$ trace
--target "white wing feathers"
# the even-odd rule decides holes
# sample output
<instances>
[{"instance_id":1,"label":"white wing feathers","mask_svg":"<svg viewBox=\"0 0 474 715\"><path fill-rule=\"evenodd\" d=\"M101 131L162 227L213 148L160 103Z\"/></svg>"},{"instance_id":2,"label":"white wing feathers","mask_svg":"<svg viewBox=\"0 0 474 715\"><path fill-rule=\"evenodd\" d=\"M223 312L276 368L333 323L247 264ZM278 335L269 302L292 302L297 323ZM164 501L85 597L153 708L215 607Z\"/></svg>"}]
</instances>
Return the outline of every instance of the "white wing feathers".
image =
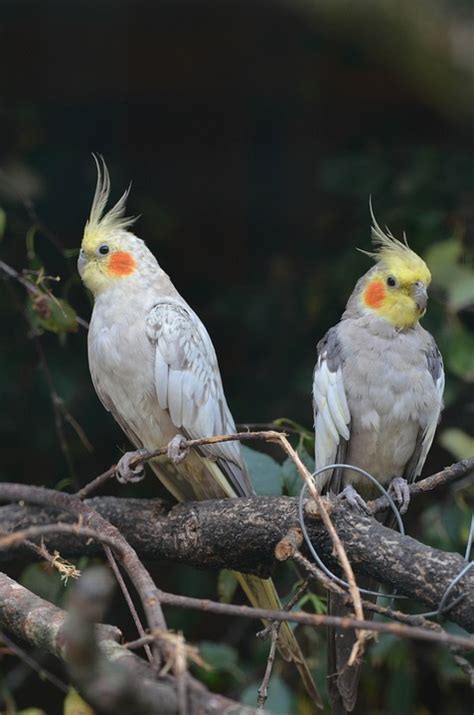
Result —
<instances>
[{"instance_id":1,"label":"white wing feathers","mask_svg":"<svg viewBox=\"0 0 474 715\"><path fill-rule=\"evenodd\" d=\"M434 411L431 420L425 429L421 437L420 450L418 458L415 465L413 474L408 476L414 481L420 475L433 441L443 407L443 398L445 383L445 377L443 363L441 355L433 340L432 348L427 355L427 360L428 368L434 380L437 394L439 398L439 406L438 410Z\"/></svg>"},{"instance_id":2,"label":"white wing feathers","mask_svg":"<svg viewBox=\"0 0 474 715\"><path fill-rule=\"evenodd\" d=\"M316 469L335 462L341 438L348 441L350 437L349 427L351 419L344 387L341 365L336 364L334 355L329 352L332 341L325 338L322 342L320 352L314 373L313 388L313 400L315 427L315 451Z\"/></svg>"},{"instance_id":3,"label":"white wing feathers","mask_svg":"<svg viewBox=\"0 0 474 715\"><path fill-rule=\"evenodd\" d=\"M147 316L146 327L148 337L155 347L155 363L154 368L156 396L161 409L168 410L173 424L186 435L193 439L235 432L235 424L226 402L216 356L210 337L197 316L188 308L173 302L155 304ZM240 452L239 442L227 442L205 447L202 452L218 461L240 495L251 494L252 490Z\"/></svg>"}]
</instances>

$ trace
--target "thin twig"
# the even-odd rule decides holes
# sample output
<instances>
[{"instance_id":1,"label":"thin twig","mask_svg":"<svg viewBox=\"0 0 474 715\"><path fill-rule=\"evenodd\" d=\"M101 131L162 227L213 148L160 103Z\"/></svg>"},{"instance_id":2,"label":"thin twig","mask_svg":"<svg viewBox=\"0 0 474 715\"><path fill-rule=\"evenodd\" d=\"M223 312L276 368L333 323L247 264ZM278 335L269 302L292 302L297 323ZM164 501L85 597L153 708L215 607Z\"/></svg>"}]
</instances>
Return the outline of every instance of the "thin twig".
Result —
<instances>
[{"instance_id":1,"label":"thin twig","mask_svg":"<svg viewBox=\"0 0 474 715\"><path fill-rule=\"evenodd\" d=\"M39 289L37 285L8 264L0 260L0 269L6 276L15 280L19 283L26 289L28 293L34 296L41 296L46 294ZM78 316L76 316L77 323L87 330L89 326L88 322Z\"/></svg>"},{"instance_id":2,"label":"thin twig","mask_svg":"<svg viewBox=\"0 0 474 715\"><path fill-rule=\"evenodd\" d=\"M42 540L39 546L26 538L23 542L25 546L26 546L50 564L50 566L58 572L63 582L67 583L68 579L72 578L76 579L80 577L81 573L74 565L61 557L58 551L55 551L53 555L49 551Z\"/></svg>"},{"instance_id":3,"label":"thin twig","mask_svg":"<svg viewBox=\"0 0 474 715\"><path fill-rule=\"evenodd\" d=\"M40 679L45 679L52 683L53 685L64 693L68 693L69 689L68 685L44 667L22 648L8 637L4 631L0 631L0 641L4 643L8 648L15 655L30 668L37 673Z\"/></svg>"},{"instance_id":4,"label":"thin twig","mask_svg":"<svg viewBox=\"0 0 474 715\"><path fill-rule=\"evenodd\" d=\"M361 601L361 596L355 578L354 573L341 540L335 529L330 517L324 501L318 491L312 478L310 473L302 461L299 455L289 442L284 434L275 433L274 441L279 441L284 450L292 460L306 485L318 509L319 514L330 535L332 542L342 568L346 576L349 586L349 591L353 602L356 618L363 621L364 616ZM363 632L357 632L357 642L353 654L361 654L366 636Z\"/></svg>"},{"instance_id":5,"label":"thin twig","mask_svg":"<svg viewBox=\"0 0 474 715\"><path fill-rule=\"evenodd\" d=\"M182 444L183 449L192 449L207 445L230 441L264 441L276 443L281 443L280 437L287 437L286 432L278 433L275 429L255 432L248 431L191 440L184 440ZM410 486L410 493L414 495L424 492L463 476L474 468L474 457L452 465L444 470ZM76 495L83 500L111 479L115 477L117 465L113 464L105 471L96 477L78 491ZM129 465L133 468L156 457L167 455L169 447L164 447L136 457ZM386 504L383 497L369 503L373 511L384 508Z\"/></svg>"},{"instance_id":6,"label":"thin twig","mask_svg":"<svg viewBox=\"0 0 474 715\"><path fill-rule=\"evenodd\" d=\"M11 501L23 501L47 506L74 514L78 519L82 519L92 531L91 535L112 548L126 571L139 594L147 617L148 625L151 629L158 628L166 630L166 624L160 602L160 593L149 573L138 557L135 551L121 534L120 531L77 497L53 490L30 486L7 483L0 483L0 499ZM26 538L32 538L25 530ZM4 539L16 537L12 534ZM154 656L158 659L159 655L157 651ZM64 529L72 525L62 525Z\"/></svg>"},{"instance_id":7,"label":"thin twig","mask_svg":"<svg viewBox=\"0 0 474 715\"><path fill-rule=\"evenodd\" d=\"M410 497L427 492L448 484L469 474L474 470L474 457L470 457L453 464L436 473L417 482L410 484ZM370 510L374 513L382 509L387 508L388 504L384 496L383 496L367 503Z\"/></svg>"},{"instance_id":8,"label":"thin twig","mask_svg":"<svg viewBox=\"0 0 474 715\"><path fill-rule=\"evenodd\" d=\"M429 620L421 615L415 614L409 614L396 610L381 606L376 603L370 601L362 600L364 610L367 610L411 626L418 627L437 632L442 634L443 630L439 624ZM331 579L320 569L315 565L308 561L300 552L296 551L291 558L307 573L310 578L322 583L325 588L339 594L348 606L350 604L350 599L346 591ZM474 688L474 667L459 652L458 647L448 644L448 649L452 655L455 662L469 678L471 687ZM383 597L383 593L379 594Z\"/></svg>"},{"instance_id":9,"label":"thin twig","mask_svg":"<svg viewBox=\"0 0 474 715\"><path fill-rule=\"evenodd\" d=\"M306 591L308 587L308 581L304 580L297 589L295 593L284 607L283 610L288 612L293 608L303 595ZM274 629L275 623L272 622L266 626L263 630L259 631L256 635L262 640L268 637L268 636L272 631Z\"/></svg>"},{"instance_id":10,"label":"thin twig","mask_svg":"<svg viewBox=\"0 0 474 715\"><path fill-rule=\"evenodd\" d=\"M76 496L81 499L85 499L92 493L98 489L111 479L115 477L117 467L116 463L108 469L83 487L77 492L76 491Z\"/></svg>"},{"instance_id":11,"label":"thin twig","mask_svg":"<svg viewBox=\"0 0 474 715\"><path fill-rule=\"evenodd\" d=\"M181 633L177 634L176 646L174 650L174 657L173 670L176 680L178 707L179 715L188 715L188 705L187 682L188 678L187 667L187 662L184 638Z\"/></svg>"},{"instance_id":12,"label":"thin twig","mask_svg":"<svg viewBox=\"0 0 474 715\"><path fill-rule=\"evenodd\" d=\"M63 416L63 411L60 406L63 402L56 391L52 377L46 359L41 342L36 331L33 336L41 367L45 378L54 412L55 425L59 443L68 468L71 480L77 485L77 476L74 469L74 464L64 431Z\"/></svg>"},{"instance_id":13,"label":"thin twig","mask_svg":"<svg viewBox=\"0 0 474 715\"><path fill-rule=\"evenodd\" d=\"M326 575L325 573L298 551L292 555L292 560L302 568L310 578L321 583L326 589L338 594L342 597L347 605L351 605L351 600L346 591L340 586ZM420 616L393 610L387 607L380 606L373 602L362 599L362 604L364 609L390 618L411 626L427 628L431 630L439 630L440 626ZM383 598L383 592L379 595Z\"/></svg>"},{"instance_id":14,"label":"thin twig","mask_svg":"<svg viewBox=\"0 0 474 715\"><path fill-rule=\"evenodd\" d=\"M275 659L279 627L273 627L271 631L271 643L264 675L262 682L258 690L257 705L257 710L263 711L268 695L268 688L271 675Z\"/></svg>"},{"instance_id":15,"label":"thin twig","mask_svg":"<svg viewBox=\"0 0 474 715\"><path fill-rule=\"evenodd\" d=\"M226 604L206 599L199 599L160 591L160 599L162 604L222 615L238 616L258 620L271 620L281 622L287 621L315 627L332 626L346 630L354 630L361 629L394 635L400 638L451 644L470 651L474 651L474 639L452 634L445 631L437 632L400 623L390 623L361 620L355 618L330 616L322 614L312 614L302 611L290 611L256 608L244 605Z\"/></svg>"},{"instance_id":16,"label":"thin twig","mask_svg":"<svg viewBox=\"0 0 474 715\"><path fill-rule=\"evenodd\" d=\"M145 632L134 604L111 549L108 546L104 545L104 550L108 560L116 578L129 609L140 637L145 637ZM150 663L154 662L153 656L150 648L148 644L144 644L144 649Z\"/></svg>"}]
</instances>

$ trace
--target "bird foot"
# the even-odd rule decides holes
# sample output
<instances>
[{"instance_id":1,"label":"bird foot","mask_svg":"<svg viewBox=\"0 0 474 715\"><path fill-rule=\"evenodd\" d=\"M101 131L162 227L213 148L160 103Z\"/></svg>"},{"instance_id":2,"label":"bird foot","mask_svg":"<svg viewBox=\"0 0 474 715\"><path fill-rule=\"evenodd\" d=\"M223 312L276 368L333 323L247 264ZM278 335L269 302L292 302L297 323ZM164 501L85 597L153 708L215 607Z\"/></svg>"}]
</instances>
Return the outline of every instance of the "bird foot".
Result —
<instances>
[{"instance_id":1,"label":"bird foot","mask_svg":"<svg viewBox=\"0 0 474 715\"><path fill-rule=\"evenodd\" d=\"M410 490L407 480L401 477L394 477L390 483L388 492L392 494L397 502L398 502L400 514L404 514L407 512L411 497Z\"/></svg>"},{"instance_id":2,"label":"bird foot","mask_svg":"<svg viewBox=\"0 0 474 715\"><path fill-rule=\"evenodd\" d=\"M184 436L178 433L168 444L167 452L169 460L175 465L179 465L187 456L189 452L189 448L184 444L187 440Z\"/></svg>"},{"instance_id":3,"label":"bird foot","mask_svg":"<svg viewBox=\"0 0 474 715\"><path fill-rule=\"evenodd\" d=\"M141 481L145 475L143 462L134 467L130 465L133 461L147 453L146 449L138 449L140 450L125 453L120 459L117 465L116 472L116 478L121 484L134 483Z\"/></svg>"},{"instance_id":4,"label":"bird foot","mask_svg":"<svg viewBox=\"0 0 474 715\"><path fill-rule=\"evenodd\" d=\"M355 489L352 485L347 485L343 490L338 496L338 498L346 500L350 507L355 510L367 514L371 513L365 501Z\"/></svg>"}]
</instances>

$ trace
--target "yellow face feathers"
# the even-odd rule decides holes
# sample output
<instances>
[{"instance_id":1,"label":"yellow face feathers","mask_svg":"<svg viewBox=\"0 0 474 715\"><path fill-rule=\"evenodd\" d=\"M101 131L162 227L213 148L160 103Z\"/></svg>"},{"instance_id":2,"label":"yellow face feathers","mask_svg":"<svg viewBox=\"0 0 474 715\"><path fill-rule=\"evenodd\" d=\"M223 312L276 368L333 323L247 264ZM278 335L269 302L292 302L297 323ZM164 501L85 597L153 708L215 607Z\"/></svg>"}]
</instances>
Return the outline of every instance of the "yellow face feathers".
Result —
<instances>
[{"instance_id":1,"label":"yellow face feathers","mask_svg":"<svg viewBox=\"0 0 474 715\"><path fill-rule=\"evenodd\" d=\"M426 311L427 289L431 281L431 274L426 264L415 252L410 249L404 235L404 242L399 241L389 231L383 232L373 215L372 206L370 206L372 218L372 240L375 246L374 252L365 252L376 261L376 267L371 273L361 294L362 307L370 310L389 321L395 327L402 329L413 327Z\"/></svg>"},{"instance_id":2,"label":"yellow face feathers","mask_svg":"<svg viewBox=\"0 0 474 715\"><path fill-rule=\"evenodd\" d=\"M105 162L101 156L93 155L97 170L97 183L89 218L85 226L82 247L85 251L94 251L104 239L121 230L125 230L132 225L136 218L125 217L126 203L130 189L127 189L114 206L108 212L104 213L110 194L110 176Z\"/></svg>"}]
</instances>

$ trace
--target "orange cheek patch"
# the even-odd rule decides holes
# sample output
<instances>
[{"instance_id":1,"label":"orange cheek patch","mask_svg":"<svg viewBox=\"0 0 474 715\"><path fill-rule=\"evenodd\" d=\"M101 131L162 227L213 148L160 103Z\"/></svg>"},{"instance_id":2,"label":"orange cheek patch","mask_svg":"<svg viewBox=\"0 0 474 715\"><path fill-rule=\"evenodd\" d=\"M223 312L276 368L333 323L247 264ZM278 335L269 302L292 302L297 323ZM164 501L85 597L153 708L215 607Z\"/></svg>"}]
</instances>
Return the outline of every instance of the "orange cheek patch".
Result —
<instances>
[{"instance_id":1,"label":"orange cheek patch","mask_svg":"<svg viewBox=\"0 0 474 715\"><path fill-rule=\"evenodd\" d=\"M136 266L136 262L134 258L130 253L118 251L112 254L108 263L108 270L113 274L117 276L127 276L134 272Z\"/></svg>"},{"instance_id":2,"label":"orange cheek patch","mask_svg":"<svg viewBox=\"0 0 474 715\"><path fill-rule=\"evenodd\" d=\"M369 307L377 309L381 307L382 304L385 297L385 289L383 281L377 280L370 283L366 289L364 293L364 301Z\"/></svg>"}]
</instances>

